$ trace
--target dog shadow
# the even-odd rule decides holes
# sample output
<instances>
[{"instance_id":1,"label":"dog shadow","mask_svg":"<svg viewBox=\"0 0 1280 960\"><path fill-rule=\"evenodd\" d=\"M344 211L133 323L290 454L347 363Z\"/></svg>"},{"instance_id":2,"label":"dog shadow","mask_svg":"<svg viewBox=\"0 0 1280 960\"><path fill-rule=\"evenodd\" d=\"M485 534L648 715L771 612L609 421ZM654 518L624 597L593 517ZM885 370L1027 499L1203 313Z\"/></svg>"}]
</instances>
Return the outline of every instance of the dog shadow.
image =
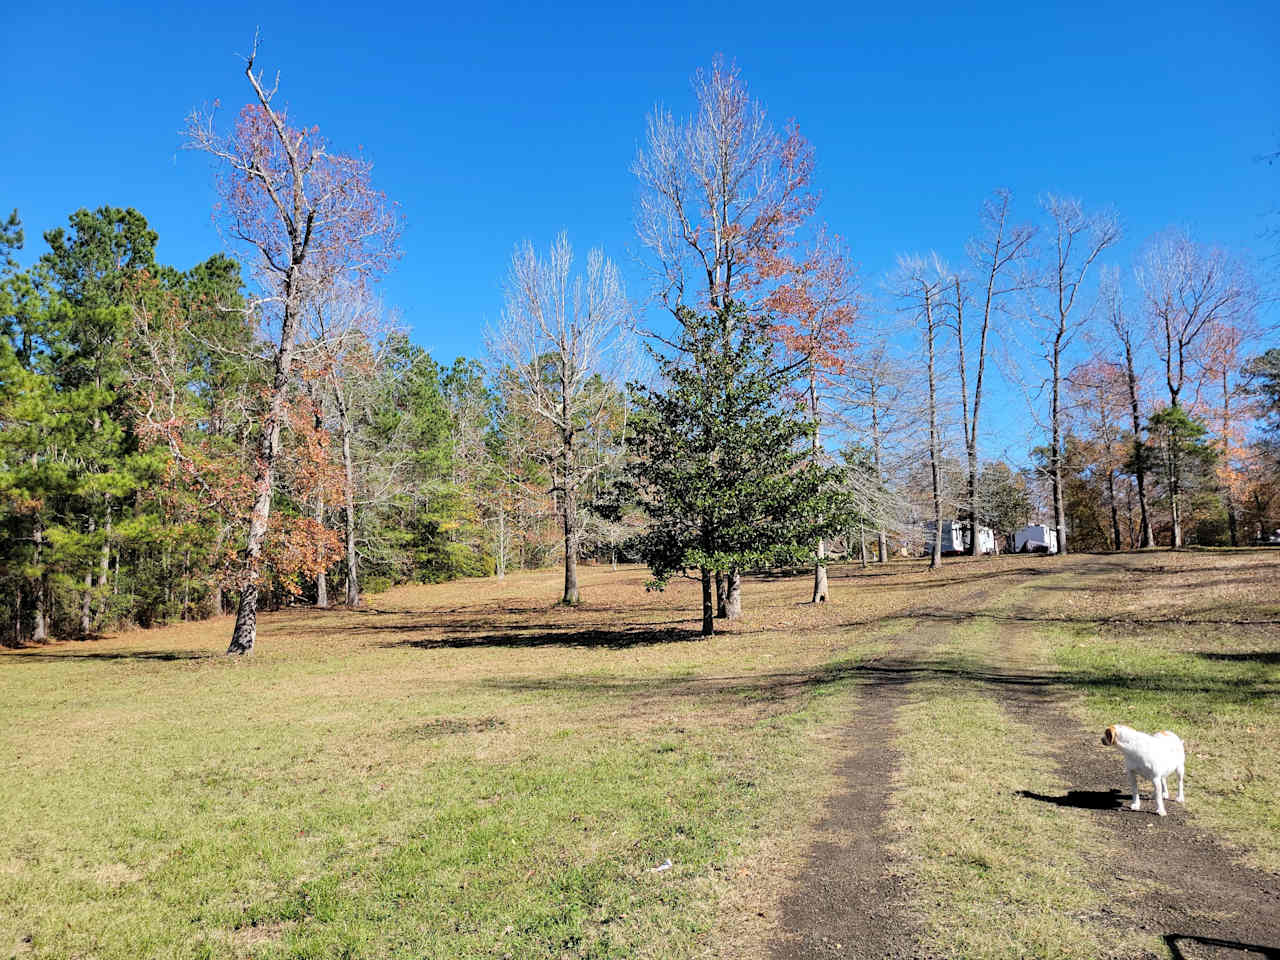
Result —
<instances>
[{"instance_id":1,"label":"dog shadow","mask_svg":"<svg viewBox=\"0 0 1280 960\"><path fill-rule=\"evenodd\" d=\"M1270 960L1280 960L1280 948L1258 944L1248 944L1237 941L1208 937L1172 933L1164 936L1163 938L1174 960L1190 960L1189 955L1181 948L1185 945L1196 945L1230 951L1234 953L1254 954ZM1196 956L1204 956L1202 952L1197 951Z\"/></svg>"},{"instance_id":2,"label":"dog shadow","mask_svg":"<svg viewBox=\"0 0 1280 960\"><path fill-rule=\"evenodd\" d=\"M1017 796L1062 807L1097 811L1122 809L1127 795L1117 789L1103 791L1093 790L1072 790L1063 795L1053 796L1026 790L1016 791Z\"/></svg>"}]
</instances>

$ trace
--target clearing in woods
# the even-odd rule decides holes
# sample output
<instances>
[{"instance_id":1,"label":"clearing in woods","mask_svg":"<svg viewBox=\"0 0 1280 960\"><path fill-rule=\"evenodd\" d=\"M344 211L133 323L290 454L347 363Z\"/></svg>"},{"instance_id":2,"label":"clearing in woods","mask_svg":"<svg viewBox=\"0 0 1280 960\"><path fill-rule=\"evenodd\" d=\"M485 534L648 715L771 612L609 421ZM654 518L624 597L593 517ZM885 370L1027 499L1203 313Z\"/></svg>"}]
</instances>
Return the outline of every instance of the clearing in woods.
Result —
<instances>
[{"instance_id":1,"label":"clearing in woods","mask_svg":"<svg viewBox=\"0 0 1280 960\"><path fill-rule=\"evenodd\" d=\"M696 637L697 584L646 594L643 570L583 568L583 606L557 608L557 572L390 590L358 612L294 609L262 617L259 651L246 660L223 658L229 619L0 654L0 804L0 957L1118 957L1280 957L1280 552L1224 551L958 561L932 575L915 563L833 568L832 603L812 607L805 577L752 578L745 587L746 618L707 642ZM1097 740L1110 722L1176 730L1189 744L1187 804L1158 817L1121 809L1122 758Z\"/></svg>"}]
</instances>

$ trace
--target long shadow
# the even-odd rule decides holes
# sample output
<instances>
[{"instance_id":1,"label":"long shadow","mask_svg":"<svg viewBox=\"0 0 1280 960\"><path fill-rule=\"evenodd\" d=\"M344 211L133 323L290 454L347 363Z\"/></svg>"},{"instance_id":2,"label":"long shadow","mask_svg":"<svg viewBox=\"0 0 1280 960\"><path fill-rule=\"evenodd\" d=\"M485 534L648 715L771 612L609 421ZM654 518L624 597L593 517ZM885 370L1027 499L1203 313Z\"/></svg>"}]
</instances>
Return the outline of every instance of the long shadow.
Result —
<instances>
[{"instance_id":1,"label":"long shadow","mask_svg":"<svg viewBox=\"0 0 1280 960\"><path fill-rule=\"evenodd\" d=\"M137 650L139 651L79 652L58 653L46 652L22 651L0 655L0 665L9 660L30 661L62 661L66 662L89 661L147 661L160 662L196 660L213 658L217 655L209 651L197 651L193 650L171 651Z\"/></svg>"},{"instance_id":2,"label":"long shadow","mask_svg":"<svg viewBox=\"0 0 1280 960\"><path fill-rule=\"evenodd\" d=\"M465 649L479 647L502 648L530 648L560 646L617 650L638 647L691 642L704 639L699 632L691 629L655 629L647 626L639 629L613 629L597 628L577 630L518 631L482 634L464 632L456 636L431 637L383 644L384 648L449 649Z\"/></svg>"},{"instance_id":3,"label":"long shadow","mask_svg":"<svg viewBox=\"0 0 1280 960\"><path fill-rule=\"evenodd\" d=\"M1280 947L1245 943L1233 940L1174 933L1162 936L1174 960L1191 960L1181 947L1185 944L1192 944L1254 954L1269 960L1280 960Z\"/></svg>"},{"instance_id":4,"label":"long shadow","mask_svg":"<svg viewBox=\"0 0 1280 960\"><path fill-rule=\"evenodd\" d=\"M1177 694L1208 693L1225 702L1241 704L1273 699L1280 690L1275 683L1200 682L1174 677L1068 671L1051 673L1006 673L977 669L963 664L941 661L875 661L835 664L807 671L762 674L679 677L621 678L575 674L546 677L514 677L481 681L488 688L514 692L548 692L618 696L644 695L699 696L710 690L766 697L785 695L789 691L849 680L872 689L900 685L930 678L952 679L992 689L1012 689L1052 696L1065 695L1072 689L1105 688L1116 691L1138 690Z\"/></svg>"},{"instance_id":5,"label":"long shadow","mask_svg":"<svg viewBox=\"0 0 1280 960\"><path fill-rule=\"evenodd\" d=\"M1083 616L1075 617L1023 614L1002 614L980 609L968 610L912 610L890 617L879 618L874 622L887 623L899 620L924 620L949 623L962 623L978 620L1013 623L1041 623L1129 625L1141 626L1182 625L1260 626L1280 624L1280 618L1236 619L1216 617L1181 616L1144 618L1122 617L1095 617ZM863 626L865 622L851 621L840 625L846 627Z\"/></svg>"},{"instance_id":6,"label":"long shadow","mask_svg":"<svg viewBox=\"0 0 1280 960\"><path fill-rule=\"evenodd\" d=\"M1121 791L1115 789L1103 791L1072 790L1061 796L1051 796L1027 790L1016 791L1017 796L1050 804L1055 806L1097 811L1119 809L1123 807L1124 795Z\"/></svg>"},{"instance_id":7,"label":"long shadow","mask_svg":"<svg viewBox=\"0 0 1280 960\"><path fill-rule=\"evenodd\" d=\"M1239 652L1197 652L1196 656L1206 660L1228 662L1254 663L1272 665L1280 664L1280 651L1241 651Z\"/></svg>"}]
</instances>

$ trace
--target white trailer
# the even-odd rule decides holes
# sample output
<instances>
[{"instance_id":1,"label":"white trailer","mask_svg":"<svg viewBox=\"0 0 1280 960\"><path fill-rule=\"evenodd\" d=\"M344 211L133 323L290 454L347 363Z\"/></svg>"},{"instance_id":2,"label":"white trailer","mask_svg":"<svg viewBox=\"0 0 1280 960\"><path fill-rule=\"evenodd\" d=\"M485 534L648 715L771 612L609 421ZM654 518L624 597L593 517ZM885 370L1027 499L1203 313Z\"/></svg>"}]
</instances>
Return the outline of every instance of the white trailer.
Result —
<instances>
[{"instance_id":1,"label":"white trailer","mask_svg":"<svg viewBox=\"0 0 1280 960\"><path fill-rule=\"evenodd\" d=\"M1015 551L1020 553L1025 552L1036 552L1054 554L1058 553L1058 542L1056 529L1040 524L1026 526L1016 532L1015 539Z\"/></svg>"}]
</instances>

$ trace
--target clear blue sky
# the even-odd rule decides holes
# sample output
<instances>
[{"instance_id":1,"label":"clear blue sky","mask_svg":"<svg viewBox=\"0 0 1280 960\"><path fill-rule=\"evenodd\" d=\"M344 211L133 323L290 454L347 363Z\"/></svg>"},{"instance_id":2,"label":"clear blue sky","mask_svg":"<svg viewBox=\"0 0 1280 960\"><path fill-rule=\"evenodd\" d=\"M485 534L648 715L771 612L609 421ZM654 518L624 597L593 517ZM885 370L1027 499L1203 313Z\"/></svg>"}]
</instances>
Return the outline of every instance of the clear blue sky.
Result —
<instances>
[{"instance_id":1,"label":"clear blue sky","mask_svg":"<svg viewBox=\"0 0 1280 960\"><path fill-rule=\"evenodd\" d=\"M179 149L182 119L194 106L220 98L227 119L251 96L238 58L261 27L260 64L281 73L281 90L296 121L317 124L339 149L362 145L376 163L375 181L402 205L407 225L403 260L385 288L385 301L400 308L413 336L441 360L480 351L481 329L500 312L502 276L513 244L527 237L542 246L564 228L581 251L598 244L629 270L633 296L646 292L632 268L634 183L628 171L649 109L660 99L680 114L690 102L689 75L719 51L737 60L752 91L779 121L794 117L817 150L823 219L850 242L871 291L899 253L935 248L956 260L985 194L1007 185L1028 217L1041 190L1067 193L1119 211L1127 236L1112 261L1125 265L1145 236L1172 223L1257 259L1277 248L1260 239L1266 212L1280 206L1280 170L1256 159L1280 148L1280 15L1274 2L1200 4L994 4L976 12L948 5L701 4L694 10L650 4L191 4L143 1L125 5L24 4L1 15L7 55L0 94L6 148L0 158L0 207L19 207L28 228L28 260L43 246L39 235L80 206L135 206L160 233L160 259L184 268L221 248L210 218L213 197L207 160Z\"/></svg>"}]
</instances>

